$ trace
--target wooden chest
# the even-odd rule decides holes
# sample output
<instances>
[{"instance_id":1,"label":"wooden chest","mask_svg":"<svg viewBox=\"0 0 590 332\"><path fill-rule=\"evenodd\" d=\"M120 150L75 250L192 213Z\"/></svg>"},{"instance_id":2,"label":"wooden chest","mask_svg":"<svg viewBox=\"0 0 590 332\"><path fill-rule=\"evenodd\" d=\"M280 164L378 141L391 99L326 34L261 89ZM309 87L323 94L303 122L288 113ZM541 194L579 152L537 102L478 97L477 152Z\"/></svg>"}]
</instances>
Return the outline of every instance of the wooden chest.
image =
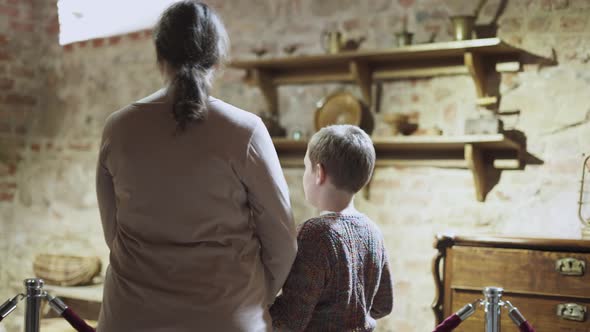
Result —
<instances>
[{"instance_id":1,"label":"wooden chest","mask_svg":"<svg viewBox=\"0 0 590 332\"><path fill-rule=\"evenodd\" d=\"M439 252L433 263L433 273L438 291L433 306L436 317L437 324L467 304L483 297L482 290L488 286L502 287L505 291L502 299L510 301L534 327L537 332L590 332L590 323L588 310L590 306L590 275L587 270L590 259L590 241L518 238L460 237L437 236L435 246ZM484 331L484 307L478 306L475 314L462 323L454 332L471 332ZM501 310L501 331L519 331L509 317L506 309Z\"/></svg>"}]
</instances>

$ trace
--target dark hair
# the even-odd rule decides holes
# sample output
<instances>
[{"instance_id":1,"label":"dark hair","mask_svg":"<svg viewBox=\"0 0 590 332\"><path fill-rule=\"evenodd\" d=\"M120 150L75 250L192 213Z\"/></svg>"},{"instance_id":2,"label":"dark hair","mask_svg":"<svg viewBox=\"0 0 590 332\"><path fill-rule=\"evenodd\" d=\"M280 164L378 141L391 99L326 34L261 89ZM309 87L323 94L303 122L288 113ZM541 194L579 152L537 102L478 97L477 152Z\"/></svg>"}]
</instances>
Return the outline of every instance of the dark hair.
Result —
<instances>
[{"instance_id":1,"label":"dark hair","mask_svg":"<svg viewBox=\"0 0 590 332\"><path fill-rule=\"evenodd\" d=\"M315 170L317 163L323 166L327 175L330 179L335 187L339 189L354 193L358 192L363 186L367 184L373 172L375 164L375 150L371 139L363 130L356 126L350 125L333 125L323 128L313 135L308 144L308 156Z\"/></svg>"},{"instance_id":2,"label":"dark hair","mask_svg":"<svg viewBox=\"0 0 590 332\"><path fill-rule=\"evenodd\" d=\"M207 102L214 66L221 63L227 56L229 42L226 30L217 14L205 4L197 1L186 0L175 3L165 10L154 29L154 38L158 62L167 66L171 73L170 92L173 99L173 114L179 129L184 130L188 123L205 119L207 112Z\"/></svg>"}]
</instances>

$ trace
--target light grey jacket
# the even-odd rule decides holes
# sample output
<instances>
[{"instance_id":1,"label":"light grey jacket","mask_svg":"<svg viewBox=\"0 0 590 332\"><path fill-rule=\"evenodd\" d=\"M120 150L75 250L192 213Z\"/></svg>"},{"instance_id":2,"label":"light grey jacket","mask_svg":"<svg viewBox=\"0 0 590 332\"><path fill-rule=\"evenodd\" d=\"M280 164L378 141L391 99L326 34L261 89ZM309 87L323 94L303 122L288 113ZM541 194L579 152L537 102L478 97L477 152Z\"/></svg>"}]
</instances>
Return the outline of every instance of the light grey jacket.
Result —
<instances>
[{"instance_id":1,"label":"light grey jacket","mask_svg":"<svg viewBox=\"0 0 590 332\"><path fill-rule=\"evenodd\" d=\"M112 114L108 119L104 130L97 170L97 192L105 239L110 251L110 265L107 269L102 307L97 332L166 331L271 331L268 308L287 277L296 253L296 242L287 186L271 139L261 120L256 116L213 98L209 99L207 120L188 126L185 132L178 133L165 90L161 90Z\"/></svg>"}]
</instances>

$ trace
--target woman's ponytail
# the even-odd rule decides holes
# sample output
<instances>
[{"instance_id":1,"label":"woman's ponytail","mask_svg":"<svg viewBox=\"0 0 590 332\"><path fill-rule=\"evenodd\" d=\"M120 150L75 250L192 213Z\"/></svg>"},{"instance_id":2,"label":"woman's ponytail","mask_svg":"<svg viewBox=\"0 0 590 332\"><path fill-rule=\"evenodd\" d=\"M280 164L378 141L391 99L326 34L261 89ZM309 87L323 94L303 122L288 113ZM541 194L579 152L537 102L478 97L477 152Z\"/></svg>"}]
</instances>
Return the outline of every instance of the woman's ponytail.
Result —
<instances>
[{"instance_id":1,"label":"woman's ponytail","mask_svg":"<svg viewBox=\"0 0 590 332\"><path fill-rule=\"evenodd\" d=\"M227 56L229 42L225 28L217 15L205 4L195 0L184 0L171 5L162 15L154 30L154 39L158 61L165 68L170 80L169 94L172 98L172 114L177 123L178 129L185 130L190 123L205 120L207 115L207 104L213 71L220 65Z\"/></svg>"},{"instance_id":2,"label":"woman's ponytail","mask_svg":"<svg viewBox=\"0 0 590 332\"><path fill-rule=\"evenodd\" d=\"M171 83L170 89L173 100L173 115L180 130L184 130L189 123L199 121L205 119L207 115L207 100L209 96L209 71L197 65L193 66L189 65L183 65L177 72Z\"/></svg>"}]
</instances>

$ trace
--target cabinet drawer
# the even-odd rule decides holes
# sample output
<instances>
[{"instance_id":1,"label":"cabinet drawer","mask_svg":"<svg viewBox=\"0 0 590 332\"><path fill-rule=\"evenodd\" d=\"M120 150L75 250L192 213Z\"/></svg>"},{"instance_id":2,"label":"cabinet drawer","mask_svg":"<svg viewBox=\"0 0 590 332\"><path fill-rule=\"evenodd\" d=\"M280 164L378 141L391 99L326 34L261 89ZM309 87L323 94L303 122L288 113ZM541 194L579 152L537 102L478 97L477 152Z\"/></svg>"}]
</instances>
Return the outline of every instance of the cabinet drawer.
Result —
<instances>
[{"instance_id":1,"label":"cabinet drawer","mask_svg":"<svg viewBox=\"0 0 590 332\"><path fill-rule=\"evenodd\" d=\"M510 301L523 315L533 326L537 332L590 332L590 328L589 313L587 313L584 321L576 321L563 319L557 316L557 305L567 303L575 303L579 305L585 306L590 310L590 299L565 299L546 297L541 297L513 294L507 294L501 299ZM463 322L454 332L477 332L484 331L484 307L478 306L475 314ZM482 297L481 292L466 291L460 290L453 290L450 294L452 298L452 312L456 312L467 303L473 302L474 300ZM511 332L515 332L519 330L508 315L508 311L504 308L501 309L501 331Z\"/></svg>"},{"instance_id":2,"label":"cabinet drawer","mask_svg":"<svg viewBox=\"0 0 590 332\"><path fill-rule=\"evenodd\" d=\"M574 273L581 265L590 264L590 254L552 252L518 249L511 249L455 246L451 249L447 258L449 272L451 277L450 288L471 289L479 290L489 286L503 287L507 292L528 294L553 295L590 298L590 276L585 266L583 275L566 275ZM561 266L561 271L556 271L556 265Z\"/></svg>"}]
</instances>

